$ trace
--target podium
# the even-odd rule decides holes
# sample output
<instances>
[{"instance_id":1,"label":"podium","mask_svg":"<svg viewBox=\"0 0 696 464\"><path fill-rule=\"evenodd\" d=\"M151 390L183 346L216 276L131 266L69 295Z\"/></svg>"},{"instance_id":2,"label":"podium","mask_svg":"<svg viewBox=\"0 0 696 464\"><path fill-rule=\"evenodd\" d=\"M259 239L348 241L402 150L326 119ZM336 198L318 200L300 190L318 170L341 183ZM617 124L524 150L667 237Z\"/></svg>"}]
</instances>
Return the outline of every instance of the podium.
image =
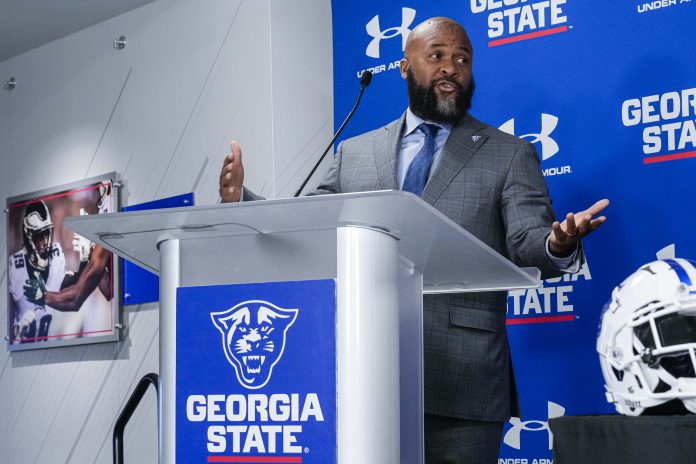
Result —
<instances>
[{"instance_id":1,"label":"podium","mask_svg":"<svg viewBox=\"0 0 696 464\"><path fill-rule=\"evenodd\" d=\"M66 218L64 225L118 255L160 275L160 463L176 462L177 374L177 289L199 286L334 279L335 283L335 384L335 458L338 463L423 463L423 365L422 294L503 290L539 287L538 271L520 269L438 211L414 195L399 191L380 191L159 210ZM208 462L261 462L227 454L208 458ZM311 453L276 461L314 463Z\"/></svg>"}]
</instances>

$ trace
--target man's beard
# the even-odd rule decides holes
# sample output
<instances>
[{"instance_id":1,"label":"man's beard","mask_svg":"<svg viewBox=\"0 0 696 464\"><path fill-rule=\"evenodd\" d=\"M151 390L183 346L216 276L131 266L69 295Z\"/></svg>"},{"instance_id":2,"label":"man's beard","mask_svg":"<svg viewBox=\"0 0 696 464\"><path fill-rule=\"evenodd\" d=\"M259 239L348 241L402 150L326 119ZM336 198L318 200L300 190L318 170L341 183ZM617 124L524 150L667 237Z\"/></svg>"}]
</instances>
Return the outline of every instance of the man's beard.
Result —
<instances>
[{"instance_id":1,"label":"man's beard","mask_svg":"<svg viewBox=\"0 0 696 464\"><path fill-rule=\"evenodd\" d=\"M449 124L456 124L466 113L470 108L475 86L473 76L467 89L464 89L460 84L449 78L444 77L431 83L429 87L421 86L416 80L412 73L411 69L407 69L407 76L408 94L409 106L412 112L423 119L430 121ZM437 83L443 80L445 80L458 88L457 96L453 99L438 99L435 89Z\"/></svg>"}]
</instances>

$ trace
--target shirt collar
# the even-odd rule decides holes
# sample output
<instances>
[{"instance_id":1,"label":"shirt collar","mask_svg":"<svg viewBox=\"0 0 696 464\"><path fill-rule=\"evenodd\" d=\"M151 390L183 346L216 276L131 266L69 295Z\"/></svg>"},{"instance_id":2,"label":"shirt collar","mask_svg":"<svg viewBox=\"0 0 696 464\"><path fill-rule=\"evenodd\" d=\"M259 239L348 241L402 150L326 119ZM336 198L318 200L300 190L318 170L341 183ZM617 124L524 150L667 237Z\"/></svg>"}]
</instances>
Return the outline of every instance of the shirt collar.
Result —
<instances>
[{"instance_id":1,"label":"shirt collar","mask_svg":"<svg viewBox=\"0 0 696 464\"><path fill-rule=\"evenodd\" d=\"M433 124L437 125L446 131L446 133L450 133L452 129L452 124L440 123L436 123L429 121L423 119L413 113L409 107L406 112L405 124L403 133L402 138L411 135L422 123L426 123Z\"/></svg>"}]
</instances>

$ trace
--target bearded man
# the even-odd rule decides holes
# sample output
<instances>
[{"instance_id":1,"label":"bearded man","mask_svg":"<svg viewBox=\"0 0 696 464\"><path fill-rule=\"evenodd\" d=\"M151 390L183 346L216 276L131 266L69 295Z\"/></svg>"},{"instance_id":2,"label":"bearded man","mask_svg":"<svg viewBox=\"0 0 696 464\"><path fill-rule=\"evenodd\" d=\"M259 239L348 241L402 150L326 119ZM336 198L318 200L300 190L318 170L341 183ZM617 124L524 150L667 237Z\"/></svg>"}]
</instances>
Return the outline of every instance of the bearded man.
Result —
<instances>
[{"instance_id":1,"label":"bearded man","mask_svg":"<svg viewBox=\"0 0 696 464\"><path fill-rule=\"evenodd\" d=\"M587 210L568 214L562 223L556 222L534 145L478 121L468 113L474 89L472 73L473 47L463 27L451 19L438 17L424 21L413 29L407 40L404 57L400 63L400 74L407 82L409 107L400 118L383 127L342 142L328 174L312 194L321 194L400 189L412 192L519 266L540 268L543 279L577 271L583 258L579 240L604 223L605 216L594 217L608 205L608 200L600 200ZM474 294L426 295L424 301L425 463L496 463L504 424L512 415L519 416L519 410L506 331L506 292L490 292ZM243 186L243 170L240 146L233 141L220 174L220 195L223 202L261 199Z\"/></svg>"}]
</instances>

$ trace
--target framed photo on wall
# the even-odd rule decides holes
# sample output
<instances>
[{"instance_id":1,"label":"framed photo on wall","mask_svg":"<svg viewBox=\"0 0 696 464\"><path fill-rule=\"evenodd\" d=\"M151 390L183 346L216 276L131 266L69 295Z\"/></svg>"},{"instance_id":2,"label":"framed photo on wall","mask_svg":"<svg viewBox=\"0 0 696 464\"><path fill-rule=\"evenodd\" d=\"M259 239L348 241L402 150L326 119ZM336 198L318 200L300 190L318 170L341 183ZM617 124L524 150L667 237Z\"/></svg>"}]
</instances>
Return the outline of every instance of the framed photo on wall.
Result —
<instances>
[{"instance_id":1,"label":"framed photo on wall","mask_svg":"<svg viewBox=\"0 0 696 464\"><path fill-rule=\"evenodd\" d=\"M13 197L7 199L7 255L9 259L7 275L8 303L8 348L12 351L111 341L118 341L121 324L118 259L104 249L63 226L64 218L74 215L106 214L118 211L120 205L116 172L56 187Z\"/></svg>"}]
</instances>

